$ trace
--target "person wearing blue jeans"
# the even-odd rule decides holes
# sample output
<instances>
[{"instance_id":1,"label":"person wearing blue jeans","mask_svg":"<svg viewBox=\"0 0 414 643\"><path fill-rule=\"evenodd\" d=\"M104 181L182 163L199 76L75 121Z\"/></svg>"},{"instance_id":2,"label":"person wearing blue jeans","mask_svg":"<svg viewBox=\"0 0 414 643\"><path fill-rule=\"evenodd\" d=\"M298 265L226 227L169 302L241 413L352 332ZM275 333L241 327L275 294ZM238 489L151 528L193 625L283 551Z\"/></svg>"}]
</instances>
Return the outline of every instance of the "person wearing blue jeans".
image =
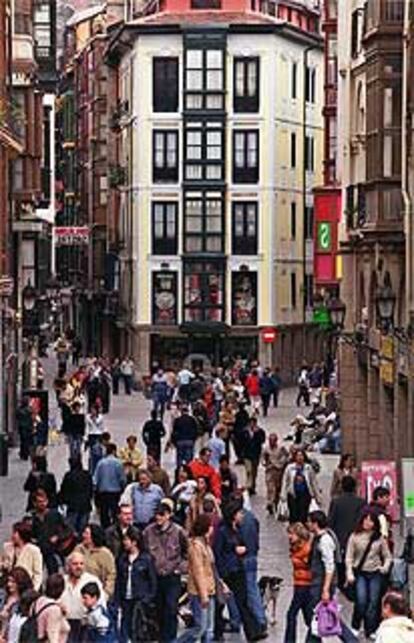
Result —
<instances>
[{"instance_id":1,"label":"person wearing blue jeans","mask_svg":"<svg viewBox=\"0 0 414 643\"><path fill-rule=\"evenodd\" d=\"M356 583L356 596L355 607L352 622L353 629L358 630L361 626L363 620L367 637L375 632L379 624L380 605L382 592L383 575L379 572L367 573L369 572L362 572L357 576Z\"/></svg>"},{"instance_id":2,"label":"person wearing blue jeans","mask_svg":"<svg viewBox=\"0 0 414 643\"><path fill-rule=\"evenodd\" d=\"M213 595L209 597L205 604L203 605L199 596L191 595L190 598L190 604L193 621L193 625L184 632L178 639L178 643L195 643L199 641L202 643L211 643L214 639L214 627L215 599Z\"/></svg>"},{"instance_id":3,"label":"person wearing blue jeans","mask_svg":"<svg viewBox=\"0 0 414 643\"><path fill-rule=\"evenodd\" d=\"M265 611L257 580L259 541L259 523L252 511L243 510L243 518L240 527L240 533L247 548L247 552L243 559L243 565L245 573L248 605L252 612L262 631L265 632L267 628L267 620Z\"/></svg>"},{"instance_id":4,"label":"person wearing blue jeans","mask_svg":"<svg viewBox=\"0 0 414 643\"><path fill-rule=\"evenodd\" d=\"M294 594L287 613L286 621L285 643L296 643L297 616L301 611L304 618L305 624L309 627L311 623L313 614L310 599L310 592L308 586L294 586Z\"/></svg>"}]
</instances>

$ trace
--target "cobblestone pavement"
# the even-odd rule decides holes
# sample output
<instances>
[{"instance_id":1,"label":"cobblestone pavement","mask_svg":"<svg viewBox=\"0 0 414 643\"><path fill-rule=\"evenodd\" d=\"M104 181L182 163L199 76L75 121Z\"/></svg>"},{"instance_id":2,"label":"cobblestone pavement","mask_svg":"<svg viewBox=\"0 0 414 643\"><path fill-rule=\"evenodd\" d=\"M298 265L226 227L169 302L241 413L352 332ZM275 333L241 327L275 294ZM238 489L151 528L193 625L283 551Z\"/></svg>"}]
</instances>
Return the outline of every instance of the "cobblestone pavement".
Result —
<instances>
[{"instance_id":1,"label":"cobblestone pavement","mask_svg":"<svg viewBox=\"0 0 414 643\"><path fill-rule=\"evenodd\" d=\"M283 639L284 622L292 591L291 572L288 554L288 544L284 526L274 518L268 516L265 510L265 495L264 474L261 470L259 474L258 493L252 500L252 507L260 520L261 528L261 548L259 564L259 574L283 576L284 584L278 600L276 625L269 629L269 643L281 643ZM142 424L149 414L150 404L140 393L135 393L131 396L125 396L121 388L121 394L113 399L110 412L105 419L105 427L118 445L122 445L127 435L134 432L140 437ZM23 485L29 469L29 465L18 460L17 449L10 451L9 474L8 478L0 478L0 495L3 513L0 529L0 537L1 543L9 536L11 524L21 516L26 504L26 495L23 491ZM289 389L282 392L279 409L271 409L269 417L260 422L267 432L276 431L282 436L287 433L290 421L297 411L294 405L294 390ZM49 469L54 472L59 483L67 467L68 448L61 437L48 447ZM337 461L336 456L324 456L319 459L322 466L319 478L325 497L325 506L328 501L327 495L331 476ZM163 464L169 471L173 469L174 454L170 453L163 456ZM51 417L57 417L53 391L50 396ZM304 641L305 631L301 623L298 629L297 643ZM48 359L45 364L47 373L54 373L54 360ZM243 480L244 474L243 467L237 467L239 479ZM241 636L228 637L228 641L234 642L243 640Z\"/></svg>"}]
</instances>

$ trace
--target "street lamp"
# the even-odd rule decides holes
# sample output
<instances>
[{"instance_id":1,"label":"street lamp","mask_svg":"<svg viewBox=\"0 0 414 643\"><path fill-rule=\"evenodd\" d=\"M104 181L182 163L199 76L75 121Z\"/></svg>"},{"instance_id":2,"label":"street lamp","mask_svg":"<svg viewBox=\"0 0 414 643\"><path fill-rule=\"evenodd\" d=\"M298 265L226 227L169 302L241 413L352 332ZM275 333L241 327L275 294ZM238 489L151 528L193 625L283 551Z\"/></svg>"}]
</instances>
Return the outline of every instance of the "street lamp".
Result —
<instances>
[{"instance_id":1,"label":"street lamp","mask_svg":"<svg viewBox=\"0 0 414 643\"><path fill-rule=\"evenodd\" d=\"M49 299L51 301L55 300L57 298L59 291L59 285L60 287L58 280L53 276L47 281L46 286L46 292Z\"/></svg>"},{"instance_id":2,"label":"street lamp","mask_svg":"<svg viewBox=\"0 0 414 643\"><path fill-rule=\"evenodd\" d=\"M342 330L344 327L345 318L346 314L346 306L344 302L340 298L334 297L329 300L327 304L327 308L330 318L331 324L335 330Z\"/></svg>"},{"instance_id":3,"label":"street lamp","mask_svg":"<svg viewBox=\"0 0 414 643\"><path fill-rule=\"evenodd\" d=\"M389 276L384 279L384 286L378 287L375 298L376 302L377 312L380 319L381 325L386 331L393 325L396 300L396 296L393 290Z\"/></svg>"},{"instance_id":4,"label":"street lamp","mask_svg":"<svg viewBox=\"0 0 414 643\"><path fill-rule=\"evenodd\" d=\"M32 287L30 281L23 290L23 304L26 311L31 311L35 308L37 296L36 290Z\"/></svg>"}]
</instances>

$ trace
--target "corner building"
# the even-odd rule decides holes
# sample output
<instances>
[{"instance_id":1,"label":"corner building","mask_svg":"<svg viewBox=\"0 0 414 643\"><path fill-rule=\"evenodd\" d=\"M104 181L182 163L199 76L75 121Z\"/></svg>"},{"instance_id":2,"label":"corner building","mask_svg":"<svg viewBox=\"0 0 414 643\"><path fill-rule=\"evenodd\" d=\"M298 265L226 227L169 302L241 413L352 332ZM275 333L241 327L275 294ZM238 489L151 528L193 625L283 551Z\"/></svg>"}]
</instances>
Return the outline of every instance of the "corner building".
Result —
<instances>
[{"instance_id":1,"label":"corner building","mask_svg":"<svg viewBox=\"0 0 414 643\"><path fill-rule=\"evenodd\" d=\"M321 179L318 173L322 156L322 43L319 33L319 13L302 3L287 3L290 13L283 14L283 3L256 6L245 0L166 0L160 5L148 5L142 17L127 22L113 37L107 52L108 64L118 71L119 98L116 113L120 164L127 178L121 192L119 260L121 313L118 320L125 351L131 352L144 372L154 360L175 367L190 357L189 362L216 363L231 355L256 356L264 363L280 363L279 351L288 356L287 373L307 354L310 360L317 349L317 339L304 331L303 322L311 318L312 294L312 189ZM280 328L279 342L271 348L262 343L260 331L269 326Z\"/></svg>"}]
</instances>

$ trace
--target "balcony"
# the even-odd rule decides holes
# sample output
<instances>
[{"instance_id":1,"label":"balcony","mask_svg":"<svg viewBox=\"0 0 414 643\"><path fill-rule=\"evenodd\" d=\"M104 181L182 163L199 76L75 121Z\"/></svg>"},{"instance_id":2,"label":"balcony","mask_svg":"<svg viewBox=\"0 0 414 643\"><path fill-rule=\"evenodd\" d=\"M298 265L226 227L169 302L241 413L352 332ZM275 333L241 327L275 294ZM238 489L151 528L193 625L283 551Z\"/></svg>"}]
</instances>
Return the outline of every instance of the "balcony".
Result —
<instances>
[{"instance_id":1,"label":"balcony","mask_svg":"<svg viewBox=\"0 0 414 643\"><path fill-rule=\"evenodd\" d=\"M402 27L404 16L404 4L403 0L368 0L366 7L365 36L366 35L373 30L390 27Z\"/></svg>"}]
</instances>

